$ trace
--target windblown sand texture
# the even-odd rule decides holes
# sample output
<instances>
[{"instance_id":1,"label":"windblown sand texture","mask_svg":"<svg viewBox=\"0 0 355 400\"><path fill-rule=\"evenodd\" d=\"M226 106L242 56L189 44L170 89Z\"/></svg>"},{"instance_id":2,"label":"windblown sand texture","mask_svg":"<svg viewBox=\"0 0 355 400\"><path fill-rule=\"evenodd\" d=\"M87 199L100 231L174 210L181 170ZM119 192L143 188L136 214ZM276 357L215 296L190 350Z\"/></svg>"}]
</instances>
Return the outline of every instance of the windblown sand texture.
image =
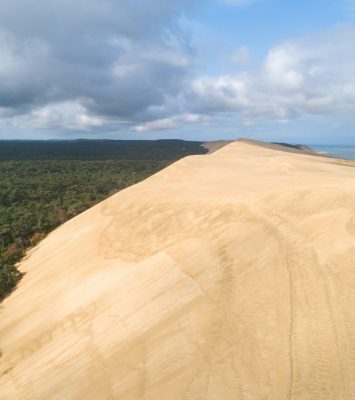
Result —
<instances>
[{"instance_id":1,"label":"windblown sand texture","mask_svg":"<svg viewBox=\"0 0 355 400\"><path fill-rule=\"evenodd\" d=\"M0 400L107 400L334 400L355 400L355 163L328 158L282 151L281 147L267 148L244 142L235 142L210 155L187 157L145 181L119 193L68 222L48 236L22 263L21 269L27 273L16 291L2 303L0 318Z\"/></svg>"}]
</instances>

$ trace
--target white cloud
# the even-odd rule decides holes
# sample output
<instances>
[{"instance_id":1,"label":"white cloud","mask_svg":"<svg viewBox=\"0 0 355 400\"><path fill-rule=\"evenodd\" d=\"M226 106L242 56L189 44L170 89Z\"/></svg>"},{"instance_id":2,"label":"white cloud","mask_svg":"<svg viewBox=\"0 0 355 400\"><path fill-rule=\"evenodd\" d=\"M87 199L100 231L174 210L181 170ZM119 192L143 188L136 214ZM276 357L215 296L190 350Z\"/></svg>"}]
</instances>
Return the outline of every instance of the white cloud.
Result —
<instances>
[{"instance_id":1,"label":"white cloud","mask_svg":"<svg viewBox=\"0 0 355 400\"><path fill-rule=\"evenodd\" d=\"M301 88L304 82L304 69L302 63L302 55L297 48L289 45L284 45L269 52L264 67L266 75L266 78L274 88L281 90L296 90Z\"/></svg>"},{"instance_id":2,"label":"white cloud","mask_svg":"<svg viewBox=\"0 0 355 400\"><path fill-rule=\"evenodd\" d=\"M15 120L17 126L47 129L65 127L72 130L89 130L92 128L99 127L105 125L108 121L99 116L91 115L85 107L78 101L65 101L65 102L49 104L33 110L27 115L20 117Z\"/></svg>"},{"instance_id":3,"label":"white cloud","mask_svg":"<svg viewBox=\"0 0 355 400\"><path fill-rule=\"evenodd\" d=\"M355 35L355 26L347 26L300 40L286 42L270 50L264 62L257 71L241 74L196 78L192 84L189 101L195 104L195 109L200 113L213 113L230 112L239 113L244 116L244 121L248 124L259 121L276 120L283 121L307 115L318 115L344 117L351 117L355 112L355 43L352 39Z\"/></svg>"},{"instance_id":4,"label":"white cloud","mask_svg":"<svg viewBox=\"0 0 355 400\"><path fill-rule=\"evenodd\" d=\"M162 130L175 129L179 127L181 125L178 125L175 119L176 118L163 118L165 119L160 119L146 122L138 125L133 128L136 132L144 133L145 132L157 131Z\"/></svg>"},{"instance_id":5,"label":"white cloud","mask_svg":"<svg viewBox=\"0 0 355 400\"><path fill-rule=\"evenodd\" d=\"M48 0L43 7L37 7L38 0L1 0L0 28L0 115L1 119L0 130L7 131L9 126L51 129L99 131L116 124L118 130L124 120L125 128L138 132L175 129L191 124L203 124L222 115L237 115L246 125L262 121L285 121L304 116L333 116L339 118L353 118L355 111L355 25L344 26L298 40L290 40L271 49L258 67L247 46L237 48L229 65L221 65L227 61L221 59L220 74L216 72L219 60L211 62L213 75L200 75L198 71L199 64L186 27L181 23L181 15L199 0L150 0L134 8L130 0L78 0L75 4L69 0ZM247 0L224 0L231 5L241 6L252 2Z\"/></svg>"},{"instance_id":6,"label":"white cloud","mask_svg":"<svg viewBox=\"0 0 355 400\"><path fill-rule=\"evenodd\" d=\"M187 124L208 123L211 119L207 117L199 114L186 113L186 114L177 115L172 117L154 120L143 123L135 126L133 130L140 133L150 132L163 130L167 130L180 128L184 125Z\"/></svg>"},{"instance_id":7,"label":"white cloud","mask_svg":"<svg viewBox=\"0 0 355 400\"><path fill-rule=\"evenodd\" d=\"M275 120L284 122L305 116L329 116L350 118L355 112L355 43L349 39L355 36L355 27L347 26L300 40L287 41L270 50L259 68L252 71L235 74L226 74L218 76L196 76L186 81L176 94L165 93L163 103L156 105L152 104L147 107L147 112L138 123L128 119L133 131L142 133L182 128L186 125L207 123L223 114L240 115L245 125ZM109 118L92 112L80 102L66 102L47 106L32 111L28 120L32 125L53 127L62 125L74 129L90 129L112 123ZM131 74L136 77L136 69L142 68L146 57L155 59L155 49L150 49L145 52L142 48L142 62L129 64L128 60L122 65L116 64L113 71L121 78L129 79ZM171 64L181 64L173 56ZM163 54L163 58L170 59L169 55Z\"/></svg>"},{"instance_id":8,"label":"white cloud","mask_svg":"<svg viewBox=\"0 0 355 400\"><path fill-rule=\"evenodd\" d=\"M224 75L226 76L212 77L200 77L192 82L192 101L196 101L201 108L208 112L240 111L249 106L249 87L248 76L245 75L233 76Z\"/></svg>"},{"instance_id":9,"label":"white cloud","mask_svg":"<svg viewBox=\"0 0 355 400\"><path fill-rule=\"evenodd\" d=\"M102 120L118 119L131 120L132 124L154 117L147 110L152 106L163 106L167 96L178 96L190 73L192 53L187 36L180 28L178 22L180 14L192 7L195 0L149 0L132 6L132 0L78 0L74 3L70 0L48 0L38 7L38 0L1 0L0 23L0 108L8 110L19 118L26 114L32 119L40 121L39 110L45 114L44 118L48 121L50 112L64 123L67 119L58 117L58 113L53 108L52 104L65 104L82 98L89 99L85 104L88 115L99 115ZM97 121L84 117L83 126L95 125ZM62 127L69 130L73 124ZM74 126L81 126L77 120ZM53 122L53 127L57 128L58 124Z\"/></svg>"}]
</instances>

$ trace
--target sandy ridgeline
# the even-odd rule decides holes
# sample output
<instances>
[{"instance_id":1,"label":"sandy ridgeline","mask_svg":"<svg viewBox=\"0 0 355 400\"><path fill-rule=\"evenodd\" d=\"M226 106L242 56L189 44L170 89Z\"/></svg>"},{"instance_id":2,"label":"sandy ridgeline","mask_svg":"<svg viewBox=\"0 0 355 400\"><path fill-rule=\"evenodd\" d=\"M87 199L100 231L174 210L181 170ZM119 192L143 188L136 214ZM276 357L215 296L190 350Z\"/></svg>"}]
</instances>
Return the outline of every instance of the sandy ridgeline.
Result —
<instances>
[{"instance_id":1,"label":"sandy ridgeline","mask_svg":"<svg viewBox=\"0 0 355 400\"><path fill-rule=\"evenodd\" d=\"M210 155L185 158L149 179L114 196L63 225L42 242L21 265L27 273L16 291L2 303L0 317L0 399L5 400L262 400L355 400L355 163L277 150L237 141Z\"/></svg>"}]
</instances>

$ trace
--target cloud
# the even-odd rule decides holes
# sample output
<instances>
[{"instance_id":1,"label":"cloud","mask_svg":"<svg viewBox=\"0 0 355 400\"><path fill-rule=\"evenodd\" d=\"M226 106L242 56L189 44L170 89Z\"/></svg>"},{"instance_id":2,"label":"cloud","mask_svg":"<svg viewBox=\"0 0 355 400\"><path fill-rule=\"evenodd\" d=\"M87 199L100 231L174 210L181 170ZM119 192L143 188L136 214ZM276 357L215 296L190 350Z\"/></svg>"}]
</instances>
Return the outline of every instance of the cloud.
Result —
<instances>
[{"instance_id":1,"label":"cloud","mask_svg":"<svg viewBox=\"0 0 355 400\"><path fill-rule=\"evenodd\" d=\"M315 35L283 42L271 49L259 66L251 62L250 51L246 46L236 49L228 68L221 64L221 72L234 69L236 73L201 75L195 51L180 21L182 16L200 0L148 0L144 2L136 0L79 0L74 3L68 0L50 0L40 3L36 0L2 0L0 18L0 129L33 127L40 130L101 132L114 128L143 133L209 123L220 116L233 115L248 125L268 121L288 121L306 116L311 117L333 116L337 118L353 118L355 111L355 25L343 26ZM243 5L240 0L234 5Z\"/></svg>"},{"instance_id":2,"label":"cloud","mask_svg":"<svg viewBox=\"0 0 355 400\"><path fill-rule=\"evenodd\" d=\"M274 89L282 91L284 90L289 91L293 91L302 88L305 78L305 70L302 64L303 60L302 61L303 56L295 46L289 45L286 44L270 51L268 55L264 67L266 80Z\"/></svg>"},{"instance_id":3,"label":"cloud","mask_svg":"<svg viewBox=\"0 0 355 400\"><path fill-rule=\"evenodd\" d=\"M320 116L351 117L355 112L355 45L351 39L355 34L355 26L347 26L300 40L286 42L270 50L265 60L258 70L231 75L205 77L199 77L192 82L192 88L188 94L186 102L193 104L195 112L216 114L225 112L238 113L242 115L246 124L262 121L278 120L283 121L303 116Z\"/></svg>"},{"instance_id":4,"label":"cloud","mask_svg":"<svg viewBox=\"0 0 355 400\"><path fill-rule=\"evenodd\" d=\"M163 130L177 129L182 127L186 124L208 123L211 120L207 117L202 115L197 114L187 113L188 114L177 115L172 117L154 120L150 121L134 126L133 130L140 133L151 132Z\"/></svg>"},{"instance_id":5,"label":"cloud","mask_svg":"<svg viewBox=\"0 0 355 400\"><path fill-rule=\"evenodd\" d=\"M26 128L36 128L40 129L44 128L48 129L52 129L64 127L71 130L87 131L93 128L104 126L109 122L102 117L89 114L88 110L78 101L64 101L64 102L49 104L39 108L34 109L30 113L20 117L15 120L15 126Z\"/></svg>"},{"instance_id":6,"label":"cloud","mask_svg":"<svg viewBox=\"0 0 355 400\"><path fill-rule=\"evenodd\" d=\"M38 114L43 111L56 113L57 108L51 104L79 104L88 114L99 115L103 118L130 119L134 121L145 119L148 108L164 104L166 97L177 95L190 73L190 66L193 56L188 40L177 24L178 19L189 3L183 0L148 0L143 3L137 0L54 0L39 3L35 0L2 0L0 18L0 108L8 114ZM53 122L47 118L50 127Z\"/></svg>"}]
</instances>

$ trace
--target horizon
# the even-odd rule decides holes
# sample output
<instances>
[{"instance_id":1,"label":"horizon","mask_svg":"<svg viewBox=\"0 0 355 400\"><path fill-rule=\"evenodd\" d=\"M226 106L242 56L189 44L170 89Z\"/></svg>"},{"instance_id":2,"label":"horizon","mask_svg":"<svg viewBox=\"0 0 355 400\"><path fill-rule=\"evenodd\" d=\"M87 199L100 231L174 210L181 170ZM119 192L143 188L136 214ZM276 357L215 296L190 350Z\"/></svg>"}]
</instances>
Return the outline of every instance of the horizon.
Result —
<instances>
[{"instance_id":1,"label":"horizon","mask_svg":"<svg viewBox=\"0 0 355 400\"><path fill-rule=\"evenodd\" d=\"M67 142L84 141L179 141L196 142L203 143L225 141L229 141L234 142L243 139L252 140L256 139L242 137L234 139L228 140L224 139L206 140L182 139L177 137L169 138L147 139L133 139L103 138L81 138L59 138L37 139L0 139L0 143L3 142L57 142L63 141ZM302 145L310 146L329 147L350 148L355 147L355 143L353 144L349 144L329 143L325 144L321 143L293 142L281 142L261 140L259 141L261 142L277 144Z\"/></svg>"},{"instance_id":2,"label":"horizon","mask_svg":"<svg viewBox=\"0 0 355 400\"><path fill-rule=\"evenodd\" d=\"M196 141L231 140L241 136L263 141L325 145L355 145L355 42L355 0L321 0L286 3L280 0L173 0L167 3L160 0L150 0L144 3L125 0L81 0L78 8L68 0L50 0L40 7L35 0L4 0L0 6L0 140L69 140L76 139L137 140L178 139Z\"/></svg>"}]
</instances>

